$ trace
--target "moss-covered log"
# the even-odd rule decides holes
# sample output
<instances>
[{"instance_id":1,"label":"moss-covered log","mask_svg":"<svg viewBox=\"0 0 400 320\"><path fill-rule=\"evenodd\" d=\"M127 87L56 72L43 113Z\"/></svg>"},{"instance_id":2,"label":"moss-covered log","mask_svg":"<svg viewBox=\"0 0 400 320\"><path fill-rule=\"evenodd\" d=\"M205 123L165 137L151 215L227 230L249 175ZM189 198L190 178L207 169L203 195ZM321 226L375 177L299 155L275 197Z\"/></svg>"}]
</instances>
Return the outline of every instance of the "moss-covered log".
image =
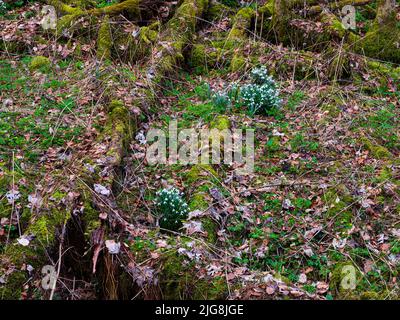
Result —
<instances>
[{"instance_id":1,"label":"moss-covered log","mask_svg":"<svg viewBox=\"0 0 400 320\"><path fill-rule=\"evenodd\" d=\"M114 15L119 14L124 12L132 15L137 16L140 14L140 6L143 2L143 6L146 6L146 1L136 0L127 0L108 6L102 8L87 8L91 5L93 7L94 3L90 3L85 1L74 1L74 2L58 0L47 0L47 4L54 6L57 11L61 14L65 14L94 15Z\"/></svg>"}]
</instances>

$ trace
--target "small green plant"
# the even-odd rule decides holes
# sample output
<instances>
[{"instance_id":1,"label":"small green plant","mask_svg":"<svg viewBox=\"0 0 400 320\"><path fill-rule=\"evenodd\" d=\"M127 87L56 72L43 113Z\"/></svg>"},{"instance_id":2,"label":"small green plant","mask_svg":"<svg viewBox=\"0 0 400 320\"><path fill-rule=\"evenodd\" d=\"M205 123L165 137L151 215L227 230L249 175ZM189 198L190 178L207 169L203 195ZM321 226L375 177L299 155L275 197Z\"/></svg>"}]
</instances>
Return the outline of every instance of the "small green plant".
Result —
<instances>
[{"instance_id":1,"label":"small green plant","mask_svg":"<svg viewBox=\"0 0 400 320\"><path fill-rule=\"evenodd\" d=\"M7 10L7 7L5 3L1 0L0 1L0 14L4 14Z\"/></svg>"},{"instance_id":2,"label":"small green plant","mask_svg":"<svg viewBox=\"0 0 400 320\"><path fill-rule=\"evenodd\" d=\"M312 203L312 201L308 199L300 198L296 198L294 202L296 209L302 210L309 209L311 207Z\"/></svg>"},{"instance_id":3,"label":"small green plant","mask_svg":"<svg viewBox=\"0 0 400 320\"><path fill-rule=\"evenodd\" d=\"M0 0L0 14L5 14L7 11L12 10L16 8L22 7L27 1L23 0L17 0L10 3L5 3L4 0Z\"/></svg>"},{"instance_id":4,"label":"small green plant","mask_svg":"<svg viewBox=\"0 0 400 320\"><path fill-rule=\"evenodd\" d=\"M212 94L210 90L210 95L211 101L215 108L218 112L223 112L230 108L231 108L237 104L239 96L239 88L236 83L231 83L225 90L216 92L212 92Z\"/></svg>"},{"instance_id":5,"label":"small green plant","mask_svg":"<svg viewBox=\"0 0 400 320\"><path fill-rule=\"evenodd\" d=\"M201 100L201 101L205 101L211 98L211 89L209 84L205 82L200 85L196 87L195 87L194 91L196 94Z\"/></svg>"},{"instance_id":6,"label":"small green plant","mask_svg":"<svg viewBox=\"0 0 400 320\"><path fill-rule=\"evenodd\" d=\"M384 146L392 149L396 149L400 147L400 140L397 129L399 126L399 121L398 112L393 104L389 104L389 105L381 107L376 111L367 116L365 119L361 119L360 126L369 129L373 137L379 141L381 141Z\"/></svg>"},{"instance_id":7,"label":"small green plant","mask_svg":"<svg viewBox=\"0 0 400 320\"><path fill-rule=\"evenodd\" d=\"M296 152L301 151L305 152L309 151L313 152L317 150L319 146L318 142L315 142L306 140L302 133L297 133L293 138L290 143L291 145L292 151Z\"/></svg>"},{"instance_id":8,"label":"small green plant","mask_svg":"<svg viewBox=\"0 0 400 320\"><path fill-rule=\"evenodd\" d=\"M216 92L212 97L212 102L216 109L220 112L225 111L230 107L231 103L231 101L227 93L221 92Z\"/></svg>"},{"instance_id":9,"label":"small green plant","mask_svg":"<svg viewBox=\"0 0 400 320\"><path fill-rule=\"evenodd\" d=\"M159 223L161 228L170 230L175 231L182 227L182 220L186 219L188 214L188 206L183 198L183 194L178 189L174 188L168 189L163 189L157 192L157 199L156 203L159 211L161 213Z\"/></svg>"},{"instance_id":10,"label":"small green plant","mask_svg":"<svg viewBox=\"0 0 400 320\"><path fill-rule=\"evenodd\" d=\"M239 3L239 1L237 0L221 0L221 3L227 6L232 7L237 7Z\"/></svg>"},{"instance_id":11,"label":"small green plant","mask_svg":"<svg viewBox=\"0 0 400 320\"><path fill-rule=\"evenodd\" d=\"M279 91L276 86L275 82L271 76L269 76L267 71L265 67L261 67L255 69L251 71L251 76L252 82L241 87L240 90L240 98L242 103L247 107L250 114L253 115L259 113L269 114L270 111L279 107L281 103L281 99L279 97Z\"/></svg>"},{"instance_id":12,"label":"small green plant","mask_svg":"<svg viewBox=\"0 0 400 320\"><path fill-rule=\"evenodd\" d=\"M263 229L256 227L251 231L251 233L249 235L250 238L256 239L260 239L264 238L265 233Z\"/></svg>"},{"instance_id":13,"label":"small green plant","mask_svg":"<svg viewBox=\"0 0 400 320\"><path fill-rule=\"evenodd\" d=\"M303 287L304 290L311 294L314 294L316 291L316 287L313 285L307 284L306 283Z\"/></svg>"},{"instance_id":14,"label":"small green plant","mask_svg":"<svg viewBox=\"0 0 400 320\"><path fill-rule=\"evenodd\" d=\"M400 254L400 243L396 240L397 241L393 241L391 244L390 252L393 254Z\"/></svg>"},{"instance_id":15,"label":"small green plant","mask_svg":"<svg viewBox=\"0 0 400 320\"><path fill-rule=\"evenodd\" d=\"M110 0L112 1L106 0L98 0L96 1L97 3L96 7L99 8L103 8L111 5L117 3L117 1L115 0Z\"/></svg>"},{"instance_id":16,"label":"small green plant","mask_svg":"<svg viewBox=\"0 0 400 320\"><path fill-rule=\"evenodd\" d=\"M290 110L294 111L299 104L304 100L306 96L304 92L302 91L295 91L289 98L287 102L287 106Z\"/></svg>"},{"instance_id":17,"label":"small green plant","mask_svg":"<svg viewBox=\"0 0 400 320\"><path fill-rule=\"evenodd\" d=\"M266 211L279 212L281 209L281 201L276 194L270 193L266 193L264 196L265 202L263 210Z\"/></svg>"},{"instance_id":18,"label":"small green plant","mask_svg":"<svg viewBox=\"0 0 400 320\"><path fill-rule=\"evenodd\" d=\"M273 153L279 151L281 147L280 145L280 141L278 137L274 136L272 136L268 141L266 144L266 148L269 153Z\"/></svg>"},{"instance_id":19,"label":"small green plant","mask_svg":"<svg viewBox=\"0 0 400 320\"><path fill-rule=\"evenodd\" d=\"M203 119L205 122L209 122L212 120L213 116L213 112L216 111L214 107L211 103L205 103L196 105L195 104L187 106L184 114L183 115L183 119L185 120L192 121L198 119L199 117Z\"/></svg>"}]
</instances>

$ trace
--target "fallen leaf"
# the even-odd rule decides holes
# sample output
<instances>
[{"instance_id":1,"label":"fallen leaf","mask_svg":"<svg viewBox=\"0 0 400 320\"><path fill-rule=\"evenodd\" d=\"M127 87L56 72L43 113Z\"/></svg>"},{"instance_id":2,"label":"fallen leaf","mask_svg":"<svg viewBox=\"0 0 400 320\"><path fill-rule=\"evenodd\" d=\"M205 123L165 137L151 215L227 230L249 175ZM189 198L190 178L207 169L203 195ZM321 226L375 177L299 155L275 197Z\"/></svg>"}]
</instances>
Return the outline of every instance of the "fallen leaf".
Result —
<instances>
[{"instance_id":1,"label":"fallen leaf","mask_svg":"<svg viewBox=\"0 0 400 320\"><path fill-rule=\"evenodd\" d=\"M106 246L110 254L118 254L120 252L120 248L121 244L118 242L113 241L115 240L106 240L105 242L105 246Z\"/></svg>"}]
</instances>

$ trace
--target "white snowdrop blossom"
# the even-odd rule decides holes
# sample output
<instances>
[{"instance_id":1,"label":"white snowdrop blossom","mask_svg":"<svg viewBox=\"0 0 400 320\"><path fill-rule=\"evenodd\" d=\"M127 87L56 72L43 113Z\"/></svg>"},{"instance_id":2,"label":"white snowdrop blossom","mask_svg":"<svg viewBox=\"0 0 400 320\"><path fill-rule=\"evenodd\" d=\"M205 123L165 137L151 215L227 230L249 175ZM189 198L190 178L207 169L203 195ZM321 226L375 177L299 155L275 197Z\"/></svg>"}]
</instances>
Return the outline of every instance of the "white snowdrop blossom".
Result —
<instances>
[{"instance_id":1,"label":"white snowdrop blossom","mask_svg":"<svg viewBox=\"0 0 400 320\"><path fill-rule=\"evenodd\" d=\"M2 0L0 0L0 13L4 13L7 9L7 7L4 1Z\"/></svg>"},{"instance_id":2,"label":"white snowdrop blossom","mask_svg":"<svg viewBox=\"0 0 400 320\"><path fill-rule=\"evenodd\" d=\"M253 115L259 112L265 112L274 108L278 108L281 104L281 100L279 97L279 91L273 78L269 76L265 67L261 67L259 68L253 69L251 73L252 83L244 85L240 88L240 96L243 103L245 105L248 107L250 113Z\"/></svg>"},{"instance_id":3,"label":"white snowdrop blossom","mask_svg":"<svg viewBox=\"0 0 400 320\"><path fill-rule=\"evenodd\" d=\"M186 219L189 213L188 206L184 199L184 194L175 188L171 188L167 189L166 188L157 192L157 197L156 204L161 214L160 221L160 227L171 230L178 230L182 225L182 220Z\"/></svg>"}]
</instances>

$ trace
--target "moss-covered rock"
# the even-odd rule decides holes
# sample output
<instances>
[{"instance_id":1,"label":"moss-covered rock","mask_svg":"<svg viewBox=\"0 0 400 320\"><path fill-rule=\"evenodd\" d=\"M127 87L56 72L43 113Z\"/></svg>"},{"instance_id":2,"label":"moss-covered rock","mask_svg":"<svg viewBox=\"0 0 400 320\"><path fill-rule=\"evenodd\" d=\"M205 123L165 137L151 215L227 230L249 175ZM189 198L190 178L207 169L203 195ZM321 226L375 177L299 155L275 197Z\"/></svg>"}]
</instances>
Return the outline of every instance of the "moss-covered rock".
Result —
<instances>
[{"instance_id":1,"label":"moss-covered rock","mask_svg":"<svg viewBox=\"0 0 400 320\"><path fill-rule=\"evenodd\" d=\"M212 129L225 130L229 129L231 125L230 122L229 117L223 115L219 115L211 122L210 126Z\"/></svg>"},{"instance_id":2,"label":"moss-covered rock","mask_svg":"<svg viewBox=\"0 0 400 320\"><path fill-rule=\"evenodd\" d=\"M186 261L184 257L175 252L166 255L163 260L162 273L160 279L160 285L163 297L163 299L170 300L182 300L186 299L195 300L208 300L223 299L227 293L227 288L225 278L205 278L199 279L193 269L193 262Z\"/></svg>"},{"instance_id":3,"label":"moss-covered rock","mask_svg":"<svg viewBox=\"0 0 400 320\"><path fill-rule=\"evenodd\" d=\"M234 11L233 9L222 3L216 2L211 2L205 16L206 21L211 21L220 20L225 17L232 15Z\"/></svg>"},{"instance_id":4,"label":"moss-covered rock","mask_svg":"<svg viewBox=\"0 0 400 320\"><path fill-rule=\"evenodd\" d=\"M366 137L361 137L360 140L364 148L370 151L371 155L377 159L389 159L393 157L393 156L389 150L385 147L380 145L375 144L370 140Z\"/></svg>"},{"instance_id":5,"label":"moss-covered rock","mask_svg":"<svg viewBox=\"0 0 400 320\"><path fill-rule=\"evenodd\" d=\"M210 47L203 44L195 44L192 48L189 58L189 63L191 67L195 69L196 73L204 73L209 69L214 68L220 63L229 63L229 59L230 54L227 54L227 51L221 48L217 47Z\"/></svg>"},{"instance_id":6,"label":"moss-covered rock","mask_svg":"<svg viewBox=\"0 0 400 320\"><path fill-rule=\"evenodd\" d=\"M55 0L49 0L46 2L50 5L54 6L54 7L57 11L58 12L62 14L76 14L82 12L81 8L78 6L72 6L68 5L65 1Z\"/></svg>"},{"instance_id":7,"label":"moss-covered rock","mask_svg":"<svg viewBox=\"0 0 400 320\"><path fill-rule=\"evenodd\" d=\"M247 30L249 30L251 23L252 19L255 15L255 11L251 8L250 7L246 7L241 9L240 9L235 16L232 28L229 34L227 39L228 41L232 40L241 41L245 40L247 37Z\"/></svg>"},{"instance_id":8,"label":"moss-covered rock","mask_svg":"<svg viewBox=\"0 0 400 320\"><path fill-rule=\"evenodd\" d=\"M395 2L391 1L391 2L384 0L377 0L377 15L372 25L365 36L356 44L356 50L361 53L373 58L398 63L400 62L400 52L399 47L400 31L397 14L395 6Z\"/></svg>"},{"instance_id":9,"label":"moss-covered rock","mask_svg":"<svg viewBox=\"0 0 400 320\"><path fill-rule=\"evenodd\" d=\"M49 58L42 56L35 56L31 61L29 65L29 68L31 71L42 70L49 68L51 63Z\"/></svg>"},{"instance_id":10,"label":"moss-covered rock","mask_svg":"<svg viewBox=\"0 0 400 320\"><path fill-rule=\"evenodd\" d=\"M377 300L398 299L397 295L393 292L395 291L385 290L374 291L362 281L365 276L360 271L358 267L351 261L343 261L334 265L333 270L330 275L330 282L329 280L330 289L336 300Z\"/></svg>"},{"instance_id":11,"label":"moss-covered rock","mask_svg":"<svg viewBox=\"0 0 400 320\"><path fill-rule=\"evenodd\" d=\"M330 275L330 279L329 283L331 292L334 293L335 297L340 300L343 299L352 299L355 291L360 280L362 276L357 267L350 261L346 261L338 263L334 266L333 270Z\"/></svg>"},{"instance_id":12,"label":"moss-covered rock","mask_svg":"<svg viewBox=\"0 0 400 320\"><path fill-rule=\"evenodd\" d=\"M211 167L213 166L206 164L196 164L198 165L194 165L186 175L186 181L190 184L195 183L202 179L207 179L206 177L210 177L208 179L215 177L217 176L217 175L216 171Z\"/></svg>"}]
</instances>

